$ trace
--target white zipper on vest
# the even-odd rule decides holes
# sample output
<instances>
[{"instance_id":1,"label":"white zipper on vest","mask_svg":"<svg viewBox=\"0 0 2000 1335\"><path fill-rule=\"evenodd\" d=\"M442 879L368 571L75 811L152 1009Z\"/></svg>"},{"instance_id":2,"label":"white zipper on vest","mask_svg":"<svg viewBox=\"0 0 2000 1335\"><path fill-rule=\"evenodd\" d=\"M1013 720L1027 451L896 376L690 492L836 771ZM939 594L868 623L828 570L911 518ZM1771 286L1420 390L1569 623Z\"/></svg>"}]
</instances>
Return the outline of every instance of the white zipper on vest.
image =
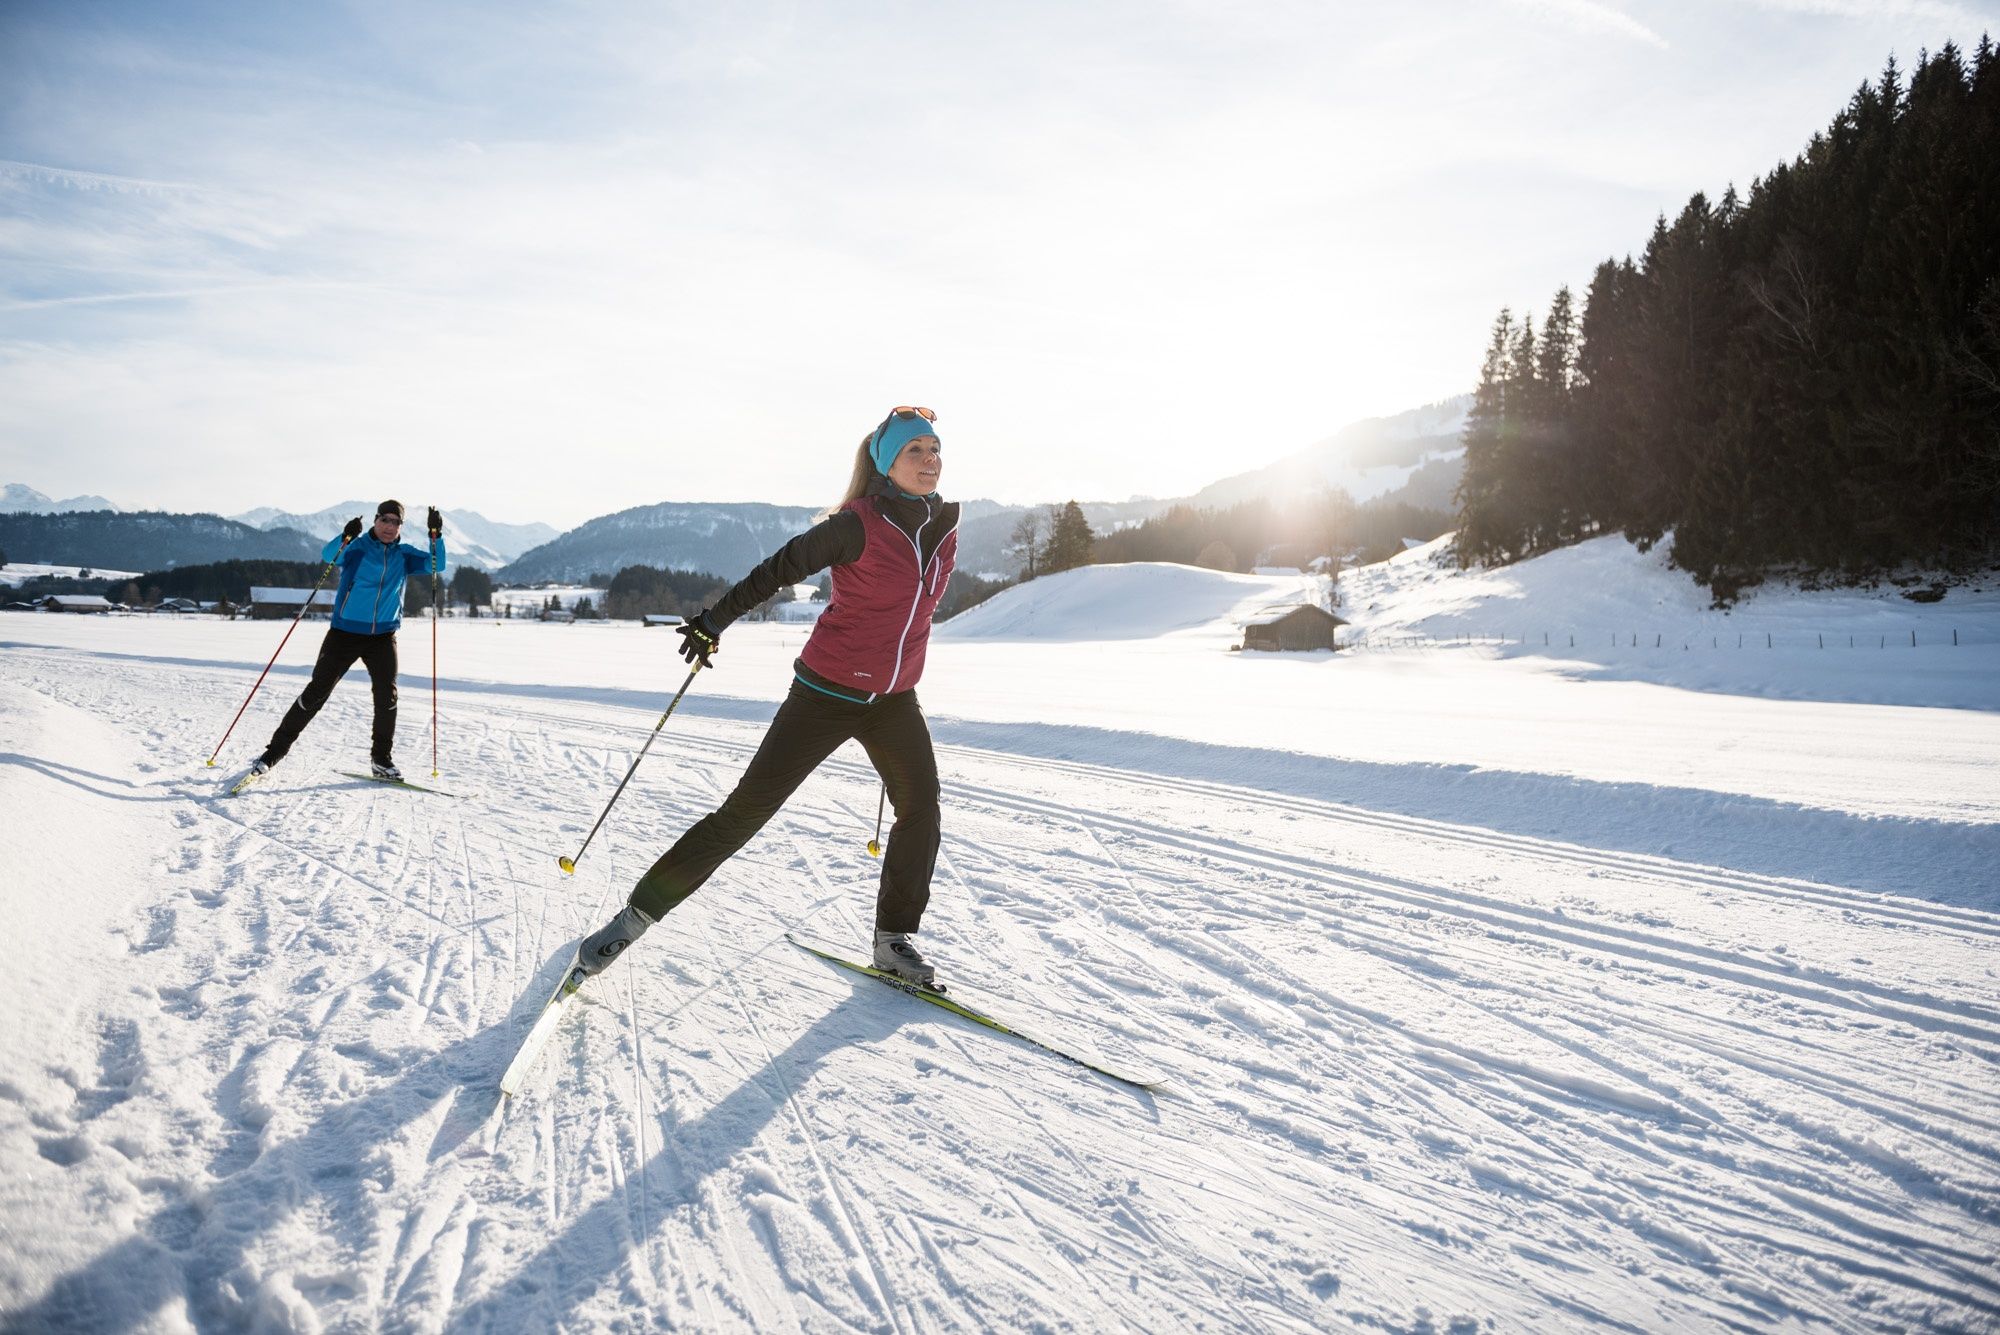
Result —
<instances>
[{"instance_id":1,"label":"white zipper on vest","mask_svg":"<svg viewBox=\"0 0 2000 1335\"><path fill-rule=\"evenodd\" d=\"M896 659L889 685L883 693L892 693L898 681L908 635L914 623L914 616L927 590L926 567L921 554L920 537L931 516L927 514L926 519L920 524L915 536L905 535L911 542L918 569L917 589L905 627L898 644ZM940 565L944 544L955 531L955 526L940 539L932 559ZM903 531L885 516L881 517L899 532Z\"/></svg>"},{"instance_id":2,"label":"white zipper on vest","mask_svg":"<svg viewBox=\"0 0 2000 1335\"><path fill-rule=\"evenodd\" d=\"M884 693L892 693L900 675L900 668L908 635L914 623L915 612L920 605L924 591L924 566L920 546L920 538L931 517L927 512L926 518L919 526L914 536L908 534L919 573L911 609L898 644L895 661L890 682ZM884 514L883 519L899 532L899 528Z\"/></svg>"}]
</instances>

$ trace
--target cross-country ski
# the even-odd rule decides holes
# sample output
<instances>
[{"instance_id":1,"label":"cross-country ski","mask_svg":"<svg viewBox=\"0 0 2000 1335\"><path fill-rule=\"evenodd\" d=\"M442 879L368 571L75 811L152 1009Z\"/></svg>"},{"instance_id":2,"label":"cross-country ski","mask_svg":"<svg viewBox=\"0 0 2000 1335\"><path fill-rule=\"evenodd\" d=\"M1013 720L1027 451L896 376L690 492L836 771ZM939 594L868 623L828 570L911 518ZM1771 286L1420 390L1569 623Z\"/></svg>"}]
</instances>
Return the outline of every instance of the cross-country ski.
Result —
<instances>
[{"instance_id":1,"label":"cross-country ski","mask_svg":"<svg viewBox=\"0 0 2000 1335\"><path fill-rule=\"evenodd\" d=\"M577 990L570 982L570 969L564 968L556 987L535 1017L528 1031L501 1078L499 1086L502 1093L511 1097L522 1090L542 1051L566 1015L576 998Z\"/></svg>"},{"instance_id":2,"label":"cross-country ski","mask_svg":"<svg viewBox=\"0 0 2000 1335\"><path fill-rule=\"evenodd\" d=\"M394 779L353 771L341 771L342 777L404 789L415 792L444 797L457 797L457 794L398 778Z\"/></svg>"},{"instance_id":3,"label":"cross-country ski","mask_svg":"<svg viewBox=\"0 0 2000 1335\"><path fill-rule=\"evenodd\" d=\"M888 971L858 961L833 946L788 932L785 938L815 956L856 973L879 980L895 990L931 1004L1001 1034L1016 1038L1059 1058L1137 1088L1157 1091L1165 1088L1166 1076L1153 1072L1134 1073L1093 1052L1087 1051L1074 1041L1058 1043L1032 1032L1033 1023L1015 1019L1001 1020L993 1012L999 1007L982 999L976 1004L961 987L957 995L948 995L942 990L923 987Z\"/></svg>"}]
</instances>

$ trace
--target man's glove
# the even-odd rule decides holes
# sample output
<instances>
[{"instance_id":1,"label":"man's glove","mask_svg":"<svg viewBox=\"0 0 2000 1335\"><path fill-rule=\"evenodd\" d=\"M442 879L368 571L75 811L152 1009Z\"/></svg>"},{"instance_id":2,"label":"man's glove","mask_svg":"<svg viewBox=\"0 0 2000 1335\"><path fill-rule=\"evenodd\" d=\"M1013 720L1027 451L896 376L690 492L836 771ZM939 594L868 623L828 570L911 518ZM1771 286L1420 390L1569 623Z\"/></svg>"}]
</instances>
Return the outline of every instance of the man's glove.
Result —
<instances>
[{"instance_id":1,"label":"man's glove","mask_svg":"<svg viewBox=\"0 0 2000 1335\"><path fill-rule=\"evenodd\" d=\"M343 543L352 542L361 534L363 527L363 520L357 516L347 522L342 531Z\"/></svg>"},{"instance_id":2,"label":"man's glove","mask_svg":"<svg viewBox=\"0 0 2000 1335\"><path fill-rule=\"evenodd\" d=\"M429 537L435 540L441 536L443 529L443 518L438 510L433 506L428 508L427 521L427 526Z\"/></svg>"},{"instance_id":3,"label":"man's glove","mask_svg":"<svg viewBox=\"0 0 2000 1335\"><path fill-rule=\"evenodd\" d=\"M719 633L712 630L705 610L685 622L678 629L678 634L684 639L680 651L685 661L691 665L698 663L702 667L712 667L710 655L719 651Z\"/></svg>"}]
</instances>

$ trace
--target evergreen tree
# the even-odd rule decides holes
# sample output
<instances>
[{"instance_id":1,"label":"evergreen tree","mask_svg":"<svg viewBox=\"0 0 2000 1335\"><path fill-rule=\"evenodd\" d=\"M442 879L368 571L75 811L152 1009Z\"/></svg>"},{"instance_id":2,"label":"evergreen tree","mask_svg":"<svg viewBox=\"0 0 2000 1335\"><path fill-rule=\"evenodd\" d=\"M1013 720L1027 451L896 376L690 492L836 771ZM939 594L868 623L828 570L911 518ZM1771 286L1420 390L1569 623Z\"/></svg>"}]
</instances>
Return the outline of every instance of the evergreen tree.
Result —
<instances>
[{"instance_id":1,"label":"evergreen tree","mask_svg":"<svg viewBox=\"0 0 2000 1335\"><path fill-rule=\"evenodd\" d=\"M1052 507L1050 534L1045 551L1045 573L1052 573L1077 568L1092 562L1095 537L1078 503L1072 499L1060 508Z\"/></svg>"},{"instance_id":2,"label":"evergreen tree","mask_svg":"<svg viewBox=\"0 0 2000 1335\"><path fill-rule=\"evenodd\" d=\"M478 608L491 606L493 598L493 582L489 573L477 567L466 565L458 568L451 578L449 592L452 600L462 603L473 609L476 616Z\"/></svg>"},{"instance_id":3,"label":"evergreen tree","mask_svg":"<svg viewBox=\"0 0 2000 1335\"><path fill-rule=\"evenodd\" d=\"M1501 557L1509 549L1500 514L1505 465L1502 437L1506 404L1508 355L1515 340L1512 312L1504 307L1494 321L1463 437L1464 460L1455 499L1458 508L1459 528L1455 549L1461 562L1468 565Z\"/></svg>"},{"instance_id":4,"label":"evergreen tree","mask_svg":"<svg viewBox=\"0 0 2000 1335\"><path fill-rule=\"evenodd\" d=\"M1644 546L1673 531L1672 557L1727 600L1774 563L1864 573L1906 562L1963 565L2000 559L2000 61L1985 37L1969 59L1950 43L1906 73L1891 59L1791 161L1713 203L1699 193L1671 220L1660 216L1639 259L1598 265L1570 340L1568 294L1559 292L1539 335L1498 326L1481 370L1458 499L1461 559L1504 560L1594 531L1620 529Z\"/></svg>"}]
</instances>

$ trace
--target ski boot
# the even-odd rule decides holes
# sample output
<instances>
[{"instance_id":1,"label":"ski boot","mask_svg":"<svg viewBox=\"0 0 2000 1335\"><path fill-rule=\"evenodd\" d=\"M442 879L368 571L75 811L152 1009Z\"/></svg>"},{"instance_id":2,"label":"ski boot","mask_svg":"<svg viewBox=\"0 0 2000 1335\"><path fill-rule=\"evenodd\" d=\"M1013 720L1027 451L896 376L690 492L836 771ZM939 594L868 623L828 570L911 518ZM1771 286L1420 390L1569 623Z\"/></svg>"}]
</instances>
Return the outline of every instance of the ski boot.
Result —
<instances>
[{"instance_id":1,"label":"ski boot","mask_svg":"<svg viewBox=\"0 0 2000 1335\"><path fill-rule=\"evenodd\" d=\"M656 921L632 904L627 904L613 919L579 943L576 958L564 987L565 994L573 993L592 977L601 972Z\"/></svg>"},{"instance_id":2,"label":"ski boot","mask_svg":"<svg viewBox=\"0 0 2000 1335\"><path fill-rule=\"evenodd\" d=\"M403 777L399 770L393 763L376 761L371 763L371 777L377 781L392 782L403 782Z\"/></svg>"},{"instance_id":3,"label":"ski boot","mask_svg":"<svg viewBox=\"0 0 2000 1335\"><path fill-rule=\"evenodd\" d=\"M926 990L943 992L936 980L936 970L924 957L913 942L909 933L878 930L874 935L873 962L875 968Z\"/></svg>"}]
</instances>

